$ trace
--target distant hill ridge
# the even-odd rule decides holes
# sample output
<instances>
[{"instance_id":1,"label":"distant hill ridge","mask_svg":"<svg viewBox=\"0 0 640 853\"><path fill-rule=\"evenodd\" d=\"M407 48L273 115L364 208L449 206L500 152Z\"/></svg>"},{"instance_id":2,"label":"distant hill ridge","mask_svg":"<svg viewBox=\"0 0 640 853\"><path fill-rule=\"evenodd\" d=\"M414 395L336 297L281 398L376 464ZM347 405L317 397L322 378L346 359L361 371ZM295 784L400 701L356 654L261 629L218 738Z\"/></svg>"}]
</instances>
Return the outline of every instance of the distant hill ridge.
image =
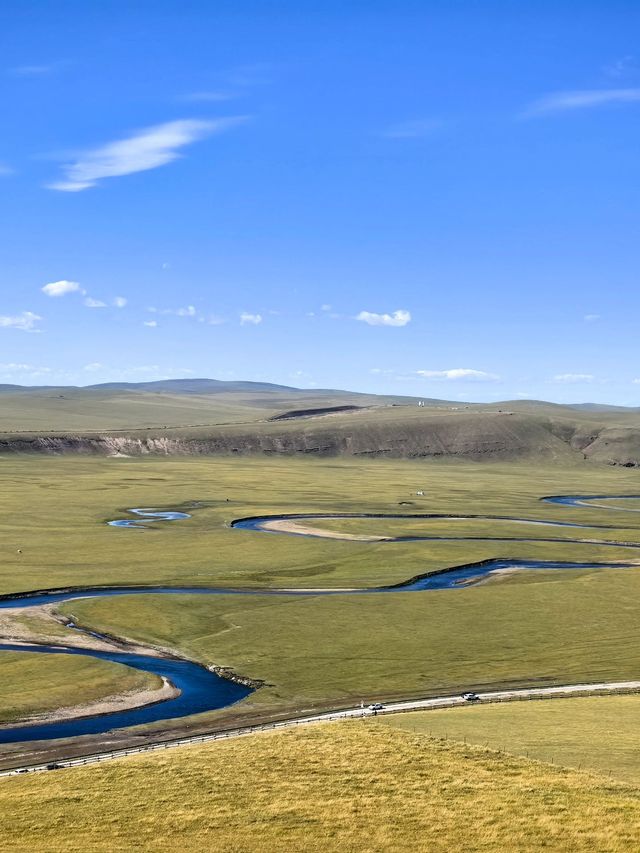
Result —
<instances>
[{"instance_id":1,"label":"distant hill ridge","mask_svg":"<svg viewBox=\"0 0 640 853\"><path fill-rule=\"evenodd\" d=\"M305 389L265 382L189 378L139 382L102 383L85 387L53 386L37 388L11 385L0 386L0 452L90 453L108 455L184 454L199 455L256 453L327 456L338 455L402 458L454 457L479 460L548 459L580 462L587 460L627 466L640 466L640 417L637 409L588 403L570 406L532 400L477 404L397 395L380 395L329 389Z\"/></svg>"}]
</instances>

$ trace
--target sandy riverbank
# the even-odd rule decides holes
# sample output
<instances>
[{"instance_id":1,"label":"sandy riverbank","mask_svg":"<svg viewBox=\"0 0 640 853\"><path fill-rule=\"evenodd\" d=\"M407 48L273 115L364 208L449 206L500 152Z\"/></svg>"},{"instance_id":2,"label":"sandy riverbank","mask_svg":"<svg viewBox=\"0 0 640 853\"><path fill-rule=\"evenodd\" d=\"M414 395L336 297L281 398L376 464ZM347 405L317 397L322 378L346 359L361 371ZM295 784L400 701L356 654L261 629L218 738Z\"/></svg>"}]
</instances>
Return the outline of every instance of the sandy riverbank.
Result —
<instances>
[{"instance_id":1,"label":"sandy riverbank","mask_svg":"<svg viewBox=\"0 0 640 853\"><path fill-rule=\"evenodd\" d=\"M391 537L361 534L352 534L344 532L327 530L320 528L310 526L295 520L287 519L267 521L260 524L260 529L268 531L333 539L368 542L389 541Z\"/></svg>"},{"instance_id":2,"label":"sandy riverbank","mask_svg":"<svg viewBox=\"0 0 640 853\"><path fill-rule=\"evenodd\" d=\"M165 678L160 688L116 694L104 697L98 700L80 705L75 705L56 709L52 711L27 716L0 724L0 729L11 728L36 724L46 724L128 710L163 701L177 697L181 692Z\"/></svg>"}]
</instances>

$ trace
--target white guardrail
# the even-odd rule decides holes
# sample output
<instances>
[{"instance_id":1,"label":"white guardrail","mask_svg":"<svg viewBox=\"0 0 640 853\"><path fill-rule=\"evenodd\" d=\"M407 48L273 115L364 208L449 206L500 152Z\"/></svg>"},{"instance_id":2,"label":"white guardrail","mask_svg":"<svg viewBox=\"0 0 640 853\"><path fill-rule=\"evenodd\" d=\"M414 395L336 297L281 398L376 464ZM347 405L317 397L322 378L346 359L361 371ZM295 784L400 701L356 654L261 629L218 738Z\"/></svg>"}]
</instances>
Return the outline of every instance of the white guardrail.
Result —
<instances>
[{"instance_id":1,"label":"white guardrail","mask_svg":"<svg viewBox=\"0 0 640 853\"><path fill-rule=\"evenodd\" d=\"M460 696L451 696L387 703L377 710L362 706L343 710L214 732L97 753L69 759L53 759L46 763L22 766L0 771L0 778L63 768L85 766L107 760L148 753L186 745L212 742L306 724L326 722L388 714L460 706L528 700L640 692L640 681L568 685L553 687L498 691L473 694L476 698L472 701L466 700Z\"/></svg>"}]
</instances>

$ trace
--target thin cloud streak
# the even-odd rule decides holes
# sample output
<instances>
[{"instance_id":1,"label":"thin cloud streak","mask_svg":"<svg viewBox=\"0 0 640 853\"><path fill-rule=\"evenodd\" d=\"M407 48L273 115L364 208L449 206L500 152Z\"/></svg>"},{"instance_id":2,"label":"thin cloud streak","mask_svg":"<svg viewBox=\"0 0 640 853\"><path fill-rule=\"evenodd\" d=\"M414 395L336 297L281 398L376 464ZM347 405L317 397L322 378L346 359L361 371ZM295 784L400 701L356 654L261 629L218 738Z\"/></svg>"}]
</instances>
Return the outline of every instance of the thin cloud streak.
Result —
<instances>
[{"instance_id":1,"label":"thin cloud streak","mask_svg":"<svg viewBox=\"0 0 640 853\"><path fill-rule=\"evenodd\" d=\"M555 383L563 384L586 383L592 383L595 377L591 374L577 373L566 373L564 374L559 374L554 376L552 380Z\"/></svg>"},{"instance_id":2,"label":"thin cloud streak","mask_svg":"<svg viewBox=\"0 0 640 853\"><path fill-rule=\"evenodd\" d=\"M38 321L42 319L39 315L29 311L25 311L20 314L13 316L0 316L0 328L13 328L24 331L40 331L35 328Z\"/></svg>"},{"instance_id":3,"label":"thin cloud streak","mask_svg":"<svg viewBox=\"0 0 640 853\"><path fill-rule=\"evenodd\" d=\"M222 91L197 91L186 94L182 98L182 100L187 102L204 103L217 103L231 100L239 96L235 93Z\"/></svg>"},{"instance_id":4,"label":"thin cloud streak","mask_svg":"<svg viewBox=\"0 0 640 853\"><path fill-rule=\"evenodd\" d=\"M384 130L380 135L389 139L411 139L426 138L443 128L443 122L439 119L419 119L401 122L391 126Z\"/></svg>"},{"instance_id":5,"label":"thin cloud streak","mask_svg":"<svg viewBox=\"0 0 640 853\"><path fill-rule=\"evenodd\" d=\"M449 380L458 381L462 380L483 381L497 381L500 377L496 374L469 368L456 368L445 370L419 370L415 372L423 378L433 380Z\"/></svg>"},{"instance_id":6,"label":"thin cloud streak","mask_svg":"<svg viewBox=\"0 0 640 853\"><path fill-rule=\"evenodd\" d=\"M243 122L247 118L238 116L211 120L190 119L173 121L143 129L132 135L81 154L75 162L63 166L64 179L47 185L49 189L66 192L79 192L94 187L104 178L119 177L164 166L181 157L179 150L184 147L211 135L221 133Z\"/></svg>"},{"instance_id":7,"label":"thin cloud streak","mask_svg":"<svg viewBox=\"0 0 640 853\"><path fill-rule=\"evenodd\" d=\"M9 69L9 73L13 76L18 77L39 77L47 75L53 72L59 67L60 63L51 63L53 64L27 65L17 66Z\"/></svg>"},{"instance_id":8,"label":"thin cloud streak","mask_svg":"<svg viewBox=\"0 0 640 853\"><path fill-rule=\"evenodd\" d=\"M522 118L532 118L557 113L598 107L613 104L640 102L640 88L619 88L617 89L601 89L568 91L553 93L535 101L526 108L521 115Z\"/></svg>"}]
</instances>

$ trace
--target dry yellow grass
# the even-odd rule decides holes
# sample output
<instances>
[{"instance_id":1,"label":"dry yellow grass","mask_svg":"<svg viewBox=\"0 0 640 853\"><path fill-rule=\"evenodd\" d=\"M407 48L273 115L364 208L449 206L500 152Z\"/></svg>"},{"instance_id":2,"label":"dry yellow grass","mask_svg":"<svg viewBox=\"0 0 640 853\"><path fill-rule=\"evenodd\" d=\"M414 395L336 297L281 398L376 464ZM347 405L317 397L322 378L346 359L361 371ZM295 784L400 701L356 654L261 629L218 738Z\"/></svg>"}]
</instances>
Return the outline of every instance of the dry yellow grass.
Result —
<instances>
[{"instance_id":1,"label":"dry yellow grass","mask_svg":"<svg viewBox=\"0 0 640 853\"><path fill-rule=\"evenodd\" d=\"M128 758L103 765L0 780L0 849L17 853L65 851L280 851L455 851L632 851L640 849L640 790L598 777L502 755L474 747L447 743L387 727L372 720L303 727L285 732L256 735L225 743L174 749L156 755Z\"/></svg>"},{"instance_id":2,"label":"dry yellow grass","mask_svg":"<svg viewBox=\"0 0 640 853\"><path fill-rule=\"evenodd\" d=\"M640 695L610 695L602 696L491 704L394 715L383 718L386 725L429 735L484 745L495 749L575 768L591 770L640 786Z\"/></svg>"}]
</instances>

